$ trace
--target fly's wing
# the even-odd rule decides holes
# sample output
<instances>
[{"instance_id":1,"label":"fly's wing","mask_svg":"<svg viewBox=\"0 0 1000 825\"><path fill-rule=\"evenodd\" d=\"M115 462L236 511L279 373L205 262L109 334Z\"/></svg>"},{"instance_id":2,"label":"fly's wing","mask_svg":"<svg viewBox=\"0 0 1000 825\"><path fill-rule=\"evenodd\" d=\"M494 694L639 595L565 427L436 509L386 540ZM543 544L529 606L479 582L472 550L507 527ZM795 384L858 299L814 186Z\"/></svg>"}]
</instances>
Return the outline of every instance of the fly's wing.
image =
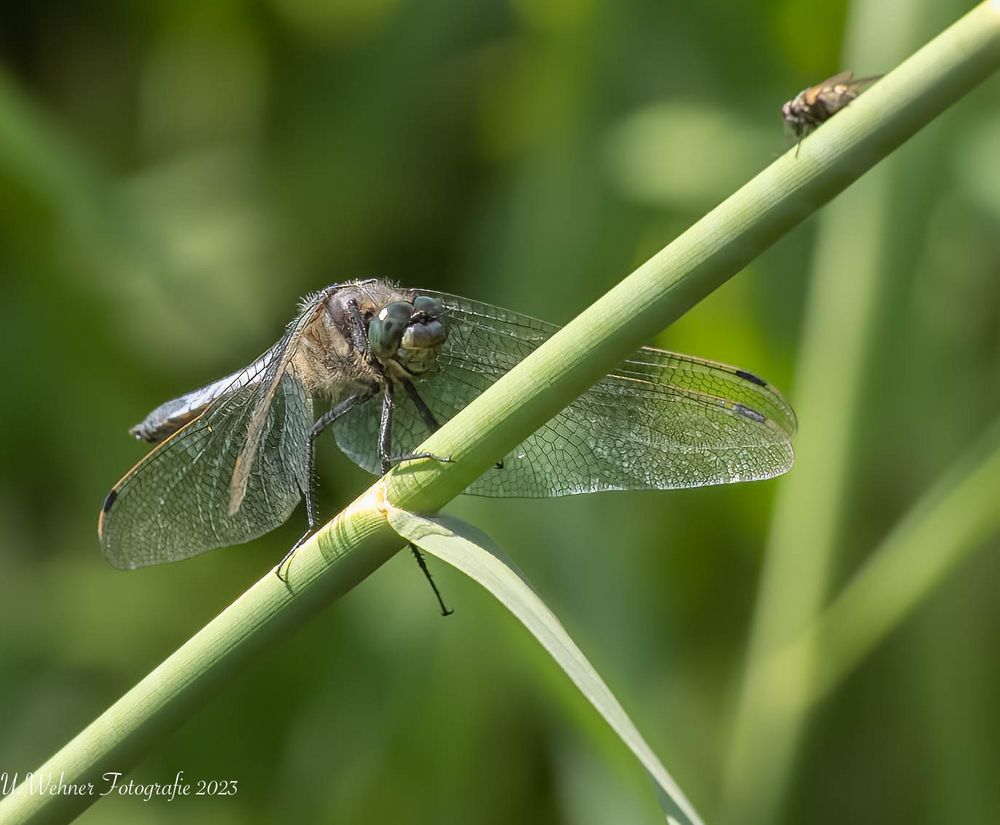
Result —
<instances>
[{"instance_id":1,"label":"fly's wing","mask_svg":"<svg viewBox=\"0 0 1000 825\"><path fill-rule=\"evenodd\" d=\"M882 75L877 75L854 79L852 72L844 72L825 81L817 87L817 98L824 108L829 117L838 112L856 98L869 86L879 79Z\"/></svg>"},{"instance_id":2,"label":"fly's wing","mask_svg":"<svg viewBox=\"0 0 1000 825\"><path fill-rule=\"evenodd\" d=\"M614 372L606 376L506 456L501 467L487 471L465 492L496 497L545 497L607 490L680 488L768 478L789 470L793 460L791 438L796 428L794 413L778 392L756 376L737 368L652 348L643 348ZM440 423L451 417L559 329L553 325L503 309L454 296L421 291L440 300L446 308L449 337L438 360L440 370L414 384ZM334 426L339 447L357 463L372 473L378 472L377 439L379 404L369 404L355 409ZM394 455L411 452L429 433L409 398L400 391L392 429Z\"/></svg>"},{"instance_id":3,"label":"fly's wing","mask_svg":"<svg viewBox=\"0 0 1000 825\"><path fill-rule=\"evenodd\" d=\"M159 444L116 485L106 499L98 525L105 556L117 568L133 568L183 559L211 549L245 542L272 530L289 518L307 484L306 471L312 415L312 401L284 353L295 344L293 329L285 338L245 370L233 377L233 382L196 419ZM258 440L246 478L246 491L236 510L231 512L231 484L238 458L245 455L250 426L258 428ZM263 416L259 408L268 395L270 400Z\"/></svg>"},{"instance_id":4,"label":"fly's wing","mask_svg":"<svg viewBox=\"0 0 1000 825\"><path fill-rule=\"evenodd\" d=\"M852 71L843 71L803 90L794 99L794 103L800 103L799 107L807 111L816 106L818 101L825 101L824 94L830 96L835 86L847 83L854 76Z\"/></svg>"}]
</instances>

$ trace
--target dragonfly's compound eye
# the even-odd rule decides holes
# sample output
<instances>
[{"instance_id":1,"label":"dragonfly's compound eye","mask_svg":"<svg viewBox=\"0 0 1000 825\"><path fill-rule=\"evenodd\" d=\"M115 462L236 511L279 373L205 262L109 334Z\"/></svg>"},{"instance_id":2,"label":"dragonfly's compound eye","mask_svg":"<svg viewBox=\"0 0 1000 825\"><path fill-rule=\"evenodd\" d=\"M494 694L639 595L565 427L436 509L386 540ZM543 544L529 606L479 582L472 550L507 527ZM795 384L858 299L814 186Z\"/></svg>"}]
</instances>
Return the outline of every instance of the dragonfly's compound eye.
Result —
<instances>
[{"instance_id":1,"label":"dragonfly's compound eye","mask_svg":"<svg viewBox=\"0 0 1000 825\"><path fill-rule=\"evenodd\" d=\"M439 301L429 296L417 296L413 302L414 311L421 312L429 318L436 319L440 317L443 313L443 307Z\"/></svg>"},{"instance_id":2,"label":"dragonfly's compound eye","mask_svg":"<svg viewBox=\"0 0 1000 825\"><path fill-rule=\"evenodd\" d=\"M368 337L372 352L380 359L388 360L395 356L402 340L403 334L410 322L415 306L406 302L394 302L383 307L370 322Z\"/></svg>"}]
</instances>

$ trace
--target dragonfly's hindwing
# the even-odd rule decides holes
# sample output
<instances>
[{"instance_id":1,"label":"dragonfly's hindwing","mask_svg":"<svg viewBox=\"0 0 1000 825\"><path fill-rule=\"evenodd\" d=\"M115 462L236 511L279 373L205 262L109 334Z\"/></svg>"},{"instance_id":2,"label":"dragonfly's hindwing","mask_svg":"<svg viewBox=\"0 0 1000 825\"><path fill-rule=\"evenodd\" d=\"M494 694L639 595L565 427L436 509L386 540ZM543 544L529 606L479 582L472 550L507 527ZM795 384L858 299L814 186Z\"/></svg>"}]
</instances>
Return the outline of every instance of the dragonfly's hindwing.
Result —
<instances>
[{"instance_id":1,"label":"dragonfly's hindwing","mask_svg":"<svg viewBox=\"0 0 1000 825\"><path fill-rule=\"evenodd\" d=\"M468 493L500 497L545 497L606 490L680 488L767 478L787 471L793 460L791 438L795 429L794 413L780 395L762 380L738 368L645 347L613 373L602 379L506 456L501 467L489 470L467 489ZM417 389L441 424L450 418L559 329L553 325L500 308L449 295L430 293L446 306L449 337L438 360L439 370L416 383ZM377 440L379 404L370 402L347 415L334 427L338 445L351 459L370 472L378 472ZM411 401L399 392L392 431L394 455L412 452L429 433Z\"/></svg>"},{"instance_id":2,"label":"dragonfly's hindwing","mask_svg":"<svg viewBox=\"0 0 1000 825\"><path fill-rule=\"evenodd\" d=\"M244 542L270 531L288 519L305 489L309 434L312 423L312 401L290 369L280 379L262 426L260 441L250 472L245 496L237 512L229 515L230 485L236 460L245 442L248 427L262 387L262 381L247 382L215 401L200 417L177 432L148 454L113 490L105 504L100 531L105 554L116 567L133 568L186 558L210 549Z\"/></svg>"}]
</instances>

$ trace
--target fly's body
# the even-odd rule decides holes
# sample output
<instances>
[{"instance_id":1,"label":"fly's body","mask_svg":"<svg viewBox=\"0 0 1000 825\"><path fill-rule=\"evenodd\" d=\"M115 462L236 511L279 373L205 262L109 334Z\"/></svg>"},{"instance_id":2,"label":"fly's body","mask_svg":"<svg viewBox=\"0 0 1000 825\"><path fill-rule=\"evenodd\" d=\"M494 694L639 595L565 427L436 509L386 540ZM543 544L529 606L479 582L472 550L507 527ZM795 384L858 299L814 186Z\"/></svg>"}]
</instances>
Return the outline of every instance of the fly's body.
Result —
<instances>
[{"instance_id":1,"label":"fly's body","mask_svg":"<svg viewBox=\"0 0 1000 825\"><path fill-rule=\"evenodd\" d=\"M420 442L559 329L553 325L505 309L430 290L405 289L375 279L336 284L308 297L280 340L246 368L155 408L131 433L157 445L109 493L100 516L99 533L106 557L117 567L130 568L183 559L213 548L244 542L283 524L304 496L310 531L317 522L313 488L313 459L316 439L329 428L343 452L361 467L382 474L396 461L437 457L417 452ZM675 488L767 478L790 468L795 416L779 394L759 377L735 367L644 347L521 443L466 491L487 496L545 497L606 490ZM314 413L315 400L331 404L318 418Z\"/></svg>"},{"instance_id":2,"label":"fly's body","mask_svg":"<svg viewBox=\"0 0 1000 825\"><path fill-rule=\"evenodd\" d=\"M876 76L854 79L852 72L846 71L833 76L815 85L805 89L782 106L782 116L795 135L800 140L859 96L863 90L881 76Z\"/></svg>"}]
</instances>

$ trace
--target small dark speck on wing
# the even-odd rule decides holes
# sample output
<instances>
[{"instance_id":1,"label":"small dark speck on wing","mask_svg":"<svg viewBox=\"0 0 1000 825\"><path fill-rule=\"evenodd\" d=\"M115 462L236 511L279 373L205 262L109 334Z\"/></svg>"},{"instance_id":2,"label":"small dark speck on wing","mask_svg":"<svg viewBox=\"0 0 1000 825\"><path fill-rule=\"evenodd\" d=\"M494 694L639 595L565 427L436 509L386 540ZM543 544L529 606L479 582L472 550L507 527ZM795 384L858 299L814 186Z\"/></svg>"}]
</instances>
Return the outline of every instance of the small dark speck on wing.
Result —
<instances>
[{"instance_id":1,"label":"small dark speck on wing","mask_svg":"<svg viewBox=\"0 0 1000 825\"><path fill-rule=\"evenodd\" d=\"M734 404L734 409L737 413L760 423L766 423L766 417L760 413L753 409L737 403L738 404Z\"/></svg>"},{"instance_id":2,"label":"small dark speck on wing","mask_svg":"<svg viewBox=\"0 0 1000 825\"><path fill-rule=\"evenodd\" d=\"M762 387L766 387L768 383L754 374L741 369L736 369L735 372L736 375Z\"/></svg>"},{"instance_id":3,"label":"small dark speck on wing","mask_svg":"<svg viewBox=\"0 0 1000 825\"><path fill-rule=\"evenodd\" d=\"M116 489L112 489L107 496L104 502L102 510L105 513L107 513L113 505L118 496L118 492Z\"/></svg>"}]
</instances>

